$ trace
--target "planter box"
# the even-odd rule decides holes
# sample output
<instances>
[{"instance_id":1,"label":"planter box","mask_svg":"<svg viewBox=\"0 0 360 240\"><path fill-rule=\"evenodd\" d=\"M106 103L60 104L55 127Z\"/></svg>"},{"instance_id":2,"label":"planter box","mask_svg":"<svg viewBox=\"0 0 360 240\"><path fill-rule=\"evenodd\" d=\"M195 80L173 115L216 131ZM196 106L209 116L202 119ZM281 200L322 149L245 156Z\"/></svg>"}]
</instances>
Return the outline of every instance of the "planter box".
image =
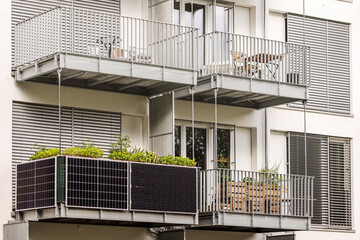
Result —
<instances>
[{"instance_id":1,"label":"planter box","mask_svg":"<svg viewBox=\"0 0 360 240\"><path fill-rule=\"evenodd\" d=\"M54 208L61 206L71 209L96 209L109 211L118 210L119 215L122 212L147 212L162 213L168 216L173 214L182 215L197 215L197 190L198 168L192 167L141 163L125 161L64 156L45 159L17 165L17 187L16 212L22 212L35 209L48 208ZM157 220L146 217L152 222ZM127 213L126 217L131 216ZM175 217L172 221L176 221Z\"/></svg>"},{"instance_id":2,"label":"planter box","mask_svg":"<svg viewBox=\"0 0 360 240\"><path fill-rule=\"evenodd\" d=\"M280 214L282 200L281 197L281 191L280 187L275 186L271 185L253 185L247 184L243 182L227 182L221 184L220 189L221 210L228 211L231 209L234 211L254 213Z\"/></svg>"}]
</instances>

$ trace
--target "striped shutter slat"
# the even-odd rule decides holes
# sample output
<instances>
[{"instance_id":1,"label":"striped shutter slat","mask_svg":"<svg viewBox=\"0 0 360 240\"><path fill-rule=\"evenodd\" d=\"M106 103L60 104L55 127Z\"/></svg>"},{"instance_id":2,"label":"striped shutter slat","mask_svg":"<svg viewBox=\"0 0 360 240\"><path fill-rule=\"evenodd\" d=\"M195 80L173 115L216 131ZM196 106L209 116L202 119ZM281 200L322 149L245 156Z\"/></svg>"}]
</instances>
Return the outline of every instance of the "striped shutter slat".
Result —
<instances>
[{"instance_id":1,"label":"striped shutter slat","mask_svg":"<svg viewBox=\"0 0 360 240\"><path fill-rule=\"evenodd\" d=\"M351 156L350 139L346 138L338 138L321 135L307 134L307 175L315 177L314 182L314 194L313 198L314 202L312 224L319 226L323 226L331 228L344 228L348 229L352 227L351 202ZM288 172L291 174L296 174L305 175L304 143L304 133L298 133L290 132L288 136Z\"/></svg>"},{"instance_id":2,"label":"striped shutter slat","mask_svg":"<svg viewBox=\"0 0 360 240\"><path fill-rule=\"evenodd\" d=\"M35 144L52 148L59 148L58 107L54 106L17 102L13 101L12 132L12 178L13 200L13 208L15 205L15 176L16 164L28 161L30 157L34 154L33 148ZM80 145L82 142L91 140L95 146L104 150L104 157L108 156L109 145L114 141L114 137L121 134L121 113L97 111L66 107L62 107L62 125L61 138L62 148Z\"/></svg>"},{"instance_id":3,"label":"striped shutter slat","mask_svg":"<svg viewBox=\"0 0 360 240\"><path fill-rule=\"evenodd\" d=\"M311 85L309 89L309 97L307 107L310 109L337 113L350 114L350 78L349 25L345 23L341 23L320 19L308 17L305 18L305 35L304 32L304 21L301 15L287 14L287 41L291 43L304 44L311 47ZM298 103L289 105L295 107L301 105Z\"/></svg>"},{"instance_id":4,"label":"striped shutter slat","mask_svg":"<svg viewBox=\"0 0 360 240\"><path fill-rule=\"evenodd\" d=\"M333 112L345 113L350 114L350 58L349 35L349 29L348 25L339 23L332 22L328 22L328 60L329 102L329 109Z\"/></svg>"}]
</instances>

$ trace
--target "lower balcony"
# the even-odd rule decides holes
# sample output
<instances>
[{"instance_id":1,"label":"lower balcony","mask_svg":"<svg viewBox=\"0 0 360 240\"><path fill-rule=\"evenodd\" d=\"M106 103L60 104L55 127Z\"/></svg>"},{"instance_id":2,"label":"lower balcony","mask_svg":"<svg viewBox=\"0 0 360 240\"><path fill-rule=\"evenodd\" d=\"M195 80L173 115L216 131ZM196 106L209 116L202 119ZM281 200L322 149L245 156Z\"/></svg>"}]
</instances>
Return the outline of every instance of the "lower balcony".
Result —
<instances>
[{"instance_id":1,"label":"lower balcony","mask_svg":"<svg viewBox=\"0 0 360 240\"><path fill-rule=\"evenodd\" d=\"M201 171L199 181L200 186L199 209L199 225L195 226L202 229L240 231L259 232L294 231L310 229L313 205L313 177L272 173L262 172L255 172L236 170L218 169Z\"/></svg>"},{"instance_id":2,"label":"lower balcony","mask_svg":"<svg viewBox=\"0 0 360 240\"><path fill-rule=\"evenodd\" d=\"M54 157L17 165L16 208L16 221L38 221L72 223L103 224L150 227L182 225L198 225L197 190L198 169L193 167L187 167L153 164L138 163L125 161L72 157Z\"/></svg>"},{"instance_id":3,"label":"lower balcony","mask_svg":"<svg viewBox=\"0 0 360 240\"><path fill-rule=\"evenodd\" d=\"M60 81L62 85L136 94L149 96L187 86L196 84L197 61L196 48L197 29L188 27L142 19L134 18L77 8L63 7L58 7L15 25L15 53L14 57L15 77L17 81L29 81L56 84ZM61 73L59 78L59 68Z\"/></svg>"}]
</instances>

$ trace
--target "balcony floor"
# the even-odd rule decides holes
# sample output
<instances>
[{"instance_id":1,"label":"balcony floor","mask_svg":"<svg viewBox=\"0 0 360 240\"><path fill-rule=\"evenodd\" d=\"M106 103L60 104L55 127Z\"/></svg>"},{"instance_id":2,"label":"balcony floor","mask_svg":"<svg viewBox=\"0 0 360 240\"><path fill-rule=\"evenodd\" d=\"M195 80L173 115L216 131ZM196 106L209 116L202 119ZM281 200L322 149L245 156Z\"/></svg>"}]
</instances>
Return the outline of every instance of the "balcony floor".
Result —
<instances>
[{"instance_id":1,"label":"balcony floor","mask_svg":"<svg viewBox=\"0 0 360 240\"><path fill-rule=\"evenodd\" d=\"M28 81L55 84L58 84L58 77L57 70L62 67L62 80L61 85L66 86L80 87L84 88L127 93L150 96L177 89L183 87L196 84L196 73L191 70L173 68L169 68L157 65L135 62L133 62L88 56L71 54L58 54L57 57L51 55L36 62L20 68L15 73L15 77L17 81Z\"/></svg>"},{"instance_id":2,"label":"balcony floor","mask_svg":"<svg viewBox=\"0 0 360 240\"><path fill-rule=\"evenodd\" d=\"M200 214L199 219L199 225L194 226L192 227L207 230L230 231L252 232L256 233L267 232L298 231L305 231L310 229L311 222L310 218L306 217L287 216L275 215L255 214L224 212L220 212L204 213Z\"/></svg>"},{"instance_id":3,"label":"balcony floor","mask_svg":"<svg viewBox=\"0 0 360 240\"><path fill-rule=\"evenodd\" d=\"M307 87L302 85L298 85L273 81L246 78L227 74L214 74L216 75L203 77L204 78L198 80L198 83L195 88L195 96L194 94L195 101L209 103L214 103L214 89L218 89L217 98L217 103L219 104L226 105L259 109L279 105L307 99ZM187 100L191 100L191 95L188 87L177 91L175 97L179 99Z\"/></svg>"},{"instance_id":4,"label":"balcony floor","mask_svg":"<svg viewBox=\"0 0 360 240\"><path fill-rule=\"evenodd\" d=\"M55 207L22 211L16 212L16 222L31 221L56 222L63 223L91 224L108 225L130 226L139 227L160 227L180 225L191 225L199 223L197 214L188 214L166 213L157 212L135 211L125 211L105 209L77 208L61 205L61 207Z\"/></svg>"}]
</instances>

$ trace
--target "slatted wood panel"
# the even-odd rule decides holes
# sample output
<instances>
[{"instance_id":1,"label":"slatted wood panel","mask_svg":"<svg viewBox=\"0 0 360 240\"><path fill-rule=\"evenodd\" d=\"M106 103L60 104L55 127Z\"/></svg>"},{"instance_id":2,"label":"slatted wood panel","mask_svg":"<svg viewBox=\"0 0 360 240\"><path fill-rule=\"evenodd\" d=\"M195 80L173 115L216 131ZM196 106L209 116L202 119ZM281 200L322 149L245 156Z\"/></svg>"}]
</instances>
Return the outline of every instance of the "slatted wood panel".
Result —
<instances>
[{"instance_id":1,"label":"slatted wood panel","mask_svg":"<svg viewBox=\"0 0 360 240\"><path fill-rule=\"evenodd\" d=\"M30 156L34 154L33 148L35 144L52 148L59 148L59 142L58 113L58 107L54 106L36 104L32 104L20 102L13 102L12 142L13 187L13 195L15 192L15 165L29 160ZM61 138L62 148L76 146L89 139L98 147L104 150L105 158L108 154L110 142L114 142L114 136L121 134L121 113L96 111L83 109L63 107L62 111L62 125Z\"/></svg>"},{"instance_id":2,"label":"slatted wood panel","mask_svg":"<svg viewBox=\"0 0 360 240\"><path fill-rule=\"evenodd\" d=\"M305 35L304 32L304 24L303 17L298 15L287 14L287 41L291 43L304 44L311 47L311 86L309 92L308 108L316 110L346 114L351 114L350 95L350 47L349 24L308 17L305 18ZM290 106L299 106L299 104L293 104Z\"/></svg>"},{"instance_id":3,"label":"slatted wood panel","mask_svg":"<svg viewBox=\"0 0 360 240\"><path fill-rule=\"evenodd\" d=\"M315 177L314 182L314 203L312 225L318 225L337 228L351 228L352 224L351 205L351 158L350 139L346 138L337 138L321 135L307 134L307 175ZM289 166L288 171L292 174L305 174L304 141L304 135L301 133L295 133L291 132L288 137L288 160Z\"/></svg>"},{"instance_id":4,"label":"slatted wood panel","mask_svg":"<svg viewBox=\"0 0 360 240\"><path fill-rule=\"evenodd\" d=\"M14 55L14 45L15 25L20 22L42 13L58 6L72 6L86 9L91 10L103 11L104 12L118 14L120 13L120 0L103 0L99 1L91 0L12 0L12 56ZM12 66L14 66L14 61L13 56L12 59Z\"/></svg>"}]
</instances>

